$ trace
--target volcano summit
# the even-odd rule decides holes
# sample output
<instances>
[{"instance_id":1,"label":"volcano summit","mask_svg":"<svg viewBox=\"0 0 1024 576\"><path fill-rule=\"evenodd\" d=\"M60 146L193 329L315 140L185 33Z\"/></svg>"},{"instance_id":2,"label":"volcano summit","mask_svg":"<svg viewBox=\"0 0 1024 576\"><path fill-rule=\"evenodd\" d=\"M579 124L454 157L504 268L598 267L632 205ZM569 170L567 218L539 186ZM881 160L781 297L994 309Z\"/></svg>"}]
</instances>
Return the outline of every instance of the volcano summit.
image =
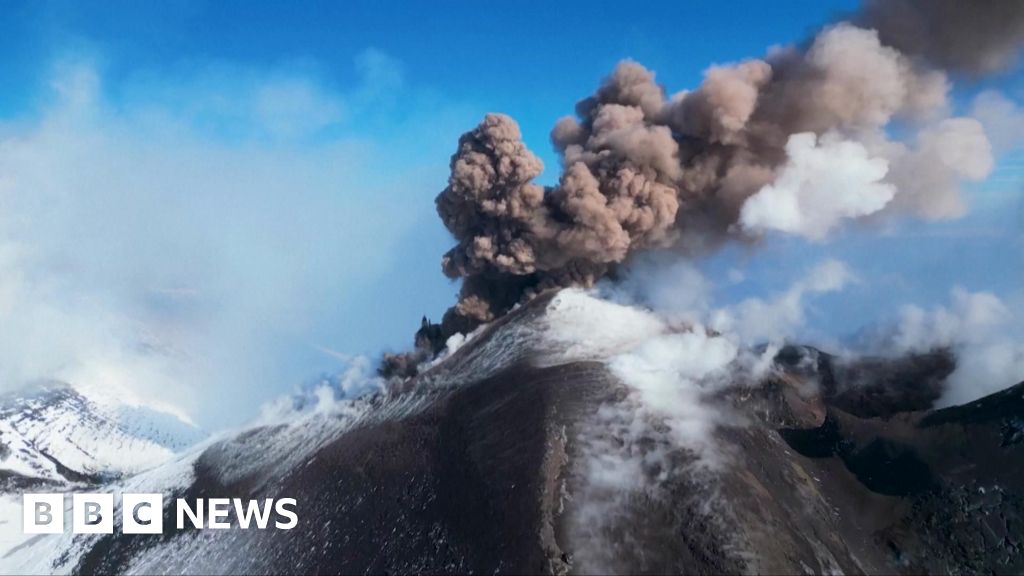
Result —
<instances>
[{"instance_id":1,"label":"volcano summit","mask_svg":"<svg viewBox=\"0 0 1024 576\"><path fill-rule=\"evenodd\" d=\"M846 360L806 347L731 352L720 337L662 323L648 313L570 290L543 294L484 329L403 386L348 400L320 394L316 403L212 441L148 471L108 485L113 491L162 493L188 499L288 494L297 499L298 525L290 531L166 530L163 536L91 535L46 536L4 553L4 564L16 571L159 573L264 573L332 571L346 573L471 572L556 573L663 572L710 573L818 573L1016 572L1024 567L1024 554L1018 544L1024 511L1024 384L960 407L930 409L953 365L946 353ZM559 334L557 326L586 327L587 336ZM167 506L164 526L174 526L173 507ZM670 376L674 387L662 390L657 380ZM605 328L586 323L597 316Z\"/></svg>"}]
</instances>

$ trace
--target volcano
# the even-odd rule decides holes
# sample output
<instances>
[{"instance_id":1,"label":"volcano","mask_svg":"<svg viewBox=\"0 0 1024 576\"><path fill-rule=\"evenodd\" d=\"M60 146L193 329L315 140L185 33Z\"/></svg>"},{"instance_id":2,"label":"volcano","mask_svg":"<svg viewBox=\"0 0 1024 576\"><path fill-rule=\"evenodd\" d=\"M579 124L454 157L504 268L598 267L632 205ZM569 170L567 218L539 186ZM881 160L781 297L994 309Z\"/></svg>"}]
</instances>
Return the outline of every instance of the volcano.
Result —
<instances>
[{"instance_id":1,"label":"volcano","mask_svg":"<svg viewBox=\"0 0 1024 576\"><path fill-rule=\"evenodd\" d=\"M166 533L156 536L44 534L0 554L3 571L95 573L657 573L1020 573L1024 568L1021 528L1024 524L1024 383L963 406L932 409L954 361L946 352L889 358L843 359L806 346L754 351L768 363L756 372L728 372L725 384L697 391L701 413L717 415L702 429L637 402L634 388L619 376L610 357L632 337L618 329L605 340L596 332L576 342L551 337L554 322L585 328L595 300L581 292L546 293L478 331L454 352L424 367L416 377L359 398L324 399L314 406L185 448L146 470L117 476L78 475L75 483L108 492L164 492ZM296 498L299 523L293 530L175 530L173 498ZM685 335L690 328L676 325L668 330Z\"/></svg>"}]
</instances>

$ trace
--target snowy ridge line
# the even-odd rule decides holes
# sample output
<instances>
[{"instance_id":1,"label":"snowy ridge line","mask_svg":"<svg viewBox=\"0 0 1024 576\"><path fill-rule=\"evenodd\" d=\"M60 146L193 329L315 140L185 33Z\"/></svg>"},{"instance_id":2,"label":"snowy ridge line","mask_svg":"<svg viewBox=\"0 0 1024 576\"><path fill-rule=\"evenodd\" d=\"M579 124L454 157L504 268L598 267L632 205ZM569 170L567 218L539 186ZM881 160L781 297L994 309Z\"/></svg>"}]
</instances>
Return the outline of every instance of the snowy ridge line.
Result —
<instances>
[{"instance_id":1,"label":"snowy ridge line","mask_svg":"<svg viewBox=\"0 0 1024 576\"><path fill-rule=\"evenodd\" d=\"M48 382L36 388L5 395L0 406L0 472L48 482L98 481L137 473L156 466L172 457L175 452L193 443L205 435L202 431L169 415L145 408L123 408L111 402L95 402L68 384Z\"/></svg>"}]
</instances>

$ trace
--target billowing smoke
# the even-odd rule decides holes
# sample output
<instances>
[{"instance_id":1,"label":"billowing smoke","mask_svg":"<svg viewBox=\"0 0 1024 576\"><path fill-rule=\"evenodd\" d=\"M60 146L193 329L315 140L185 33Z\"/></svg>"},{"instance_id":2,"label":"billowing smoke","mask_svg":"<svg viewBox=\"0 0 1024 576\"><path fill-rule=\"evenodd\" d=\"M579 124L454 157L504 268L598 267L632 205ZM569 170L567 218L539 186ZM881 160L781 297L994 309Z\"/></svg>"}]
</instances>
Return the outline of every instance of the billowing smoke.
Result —
<instances>
[{"instance_id":1,"label":"billowing smoke","mask_svg":"<svg viewBox=\"0 0 1024 576\"><path fill-rule=\"evenodd\" d=\"M974 2L901 0L871 3L847 21L827 26L804 45L771 50L765 58L709 67L699 88L669 95L650 71L634 61L622 61L592 95L577 103L575 116L560 119L550 134L563 165L557 184L546 188L534 181L545 167L524 143L514 119L493 113L461 138L452 159L450 183L437 198L438 213L458 243L443 257L444 274L463 281L459 302L447 312L432 344L437 350L448 336L494 319L536 292L551 287L593 284L638 250L668 247L686 254L699 254L730 240L753 241L765 233L780 232L820 240L846 220L904 214L933 220L958 217L966 210L960 194L961 182L984 179L993 168L992 147L978 119L950 116L950 74L996 72L1013 63L1024 33L1024 3L1009 1Z\"/></svg>"},{"instance_id":2,"label":"billowing smoke","mask_svg":"<svg viewBox=\"0 0 1024 576\"><path fill-rule=\"evenodd\" d=\"M1015 0L981 0L970 2L958 0L870 0L856 21L864 26L877 29L884 42L912 56L923 58L937 66L956 71L975 73L994 72L1012 65L1018 55L1021 43L1024 39L1024 4Z\"/></svg>"}]
</instances>

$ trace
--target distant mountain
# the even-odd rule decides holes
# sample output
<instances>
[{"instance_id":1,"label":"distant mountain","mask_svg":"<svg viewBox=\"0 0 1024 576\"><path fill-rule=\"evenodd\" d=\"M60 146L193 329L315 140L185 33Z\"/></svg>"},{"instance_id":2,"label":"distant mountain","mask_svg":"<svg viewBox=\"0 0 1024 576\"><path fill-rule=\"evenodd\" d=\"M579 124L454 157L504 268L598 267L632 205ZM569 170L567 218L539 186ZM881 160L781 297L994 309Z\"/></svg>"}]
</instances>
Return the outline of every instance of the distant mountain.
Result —
<instances>
[{"instance_id":1,"label":"distant mountain","mask_svg":"<svg viewBox=\"0 0 1024 576\"><path fill-rule=\"evenodd\" d=\"M58 543L58 538L23 534L21 498L23 492L77 492L106 489L145 471L165 467L182 452L208 437L204 431L172 414L141 406L124 404L116 396L94 391L84 393L69 384L58 382L43 382L0 396L0 573L48 573L54 570L51 553L67 553L71 543Z\"/></svg>"},{"instance_id":2,"label":"distant mountain","mask_svg":"<svg viewBox=\"0 0 1024 576\"><path fill-rule=\"evenodd\" d=\"M204 432L172 415L152 409L118 403L114 398L90 398L66 383L48 382L29 387L21 391L0 396L0 486L8 488L26 488L36 484L75 483L95 483L137 473L165 462L177 452L203 438Z\"/></svg>"},{"instance_id":3,"label":"distant mountain","mask_svg":"<svg viewBox=\"0 0 1024 576\"><path fill-rule=\"evenodd\" d=\"M116 490L165 493L165 536L46 536L0 552L0 571L106 573L776 573L1021 573L1024 565L1024 383L965 406L931 410L953 361L944 353L885 359L844 360L809 347L789 346L768 355L769 365L754 381L737 377L682 408L690 418L662 419L638 402L635 389L616 375L608 343L600 338L602 316L566 316L566 310L592 305L547 293L490 325L440 362L388 391L352 400L325 400L313 408L244 429L187 451L156 467L106 484ZM297 498L299 523L294 530L174 530L172 498ZM546 337L555 323L572 323L574 341ZM89 416L89 411L73 410L66 421ZM77 460L77 474L93 470Z\"/></svg>"}]
</instances>

